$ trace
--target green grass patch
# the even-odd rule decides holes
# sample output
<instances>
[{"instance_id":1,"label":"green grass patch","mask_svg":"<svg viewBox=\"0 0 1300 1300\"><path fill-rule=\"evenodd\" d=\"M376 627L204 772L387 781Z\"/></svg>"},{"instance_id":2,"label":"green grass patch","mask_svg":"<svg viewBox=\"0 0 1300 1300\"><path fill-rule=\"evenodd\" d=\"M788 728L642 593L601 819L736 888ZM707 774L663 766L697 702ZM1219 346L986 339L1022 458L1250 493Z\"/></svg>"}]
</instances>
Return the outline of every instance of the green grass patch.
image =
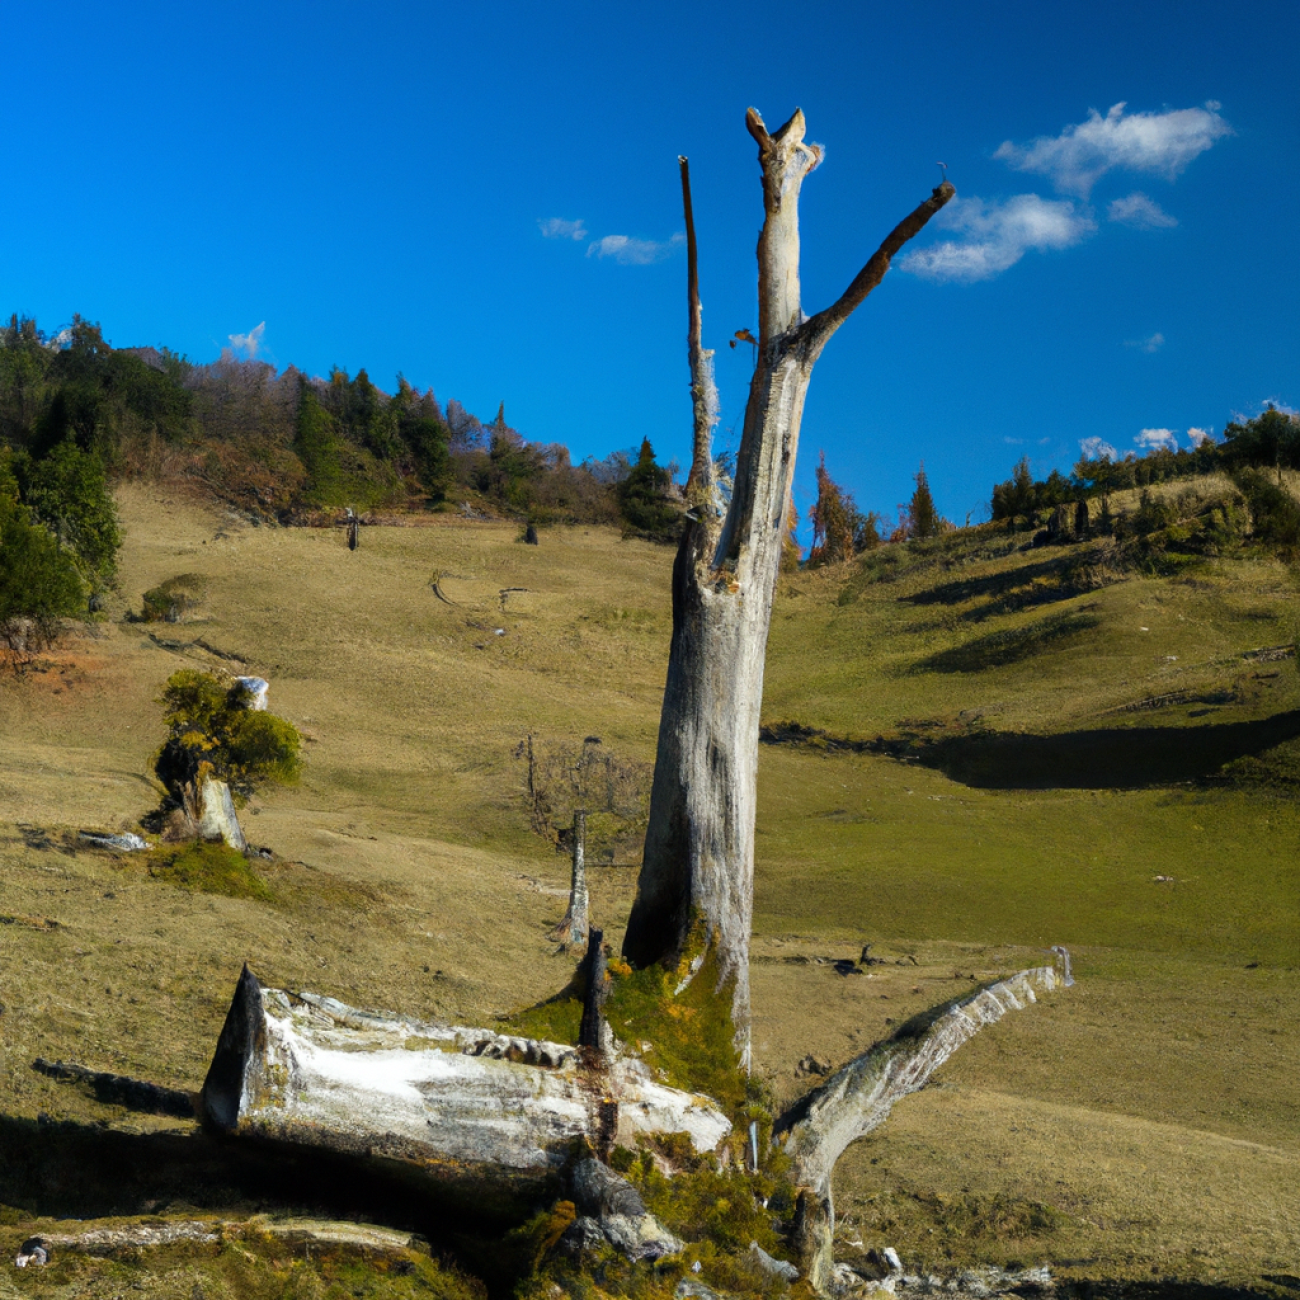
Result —
<instances>
[{"instance_id":1,"label":"green grass patch","mask_svg":"<svg viewBox=\"0 0 1300 1300\"><path fill-rule=\"evenodd\" d=\"M273 901L274 895L269 885L254 872L244 854L220 842L197 842L174 850L155 851L150 857L149 874L154 878L187 890L267 902Z\"/></svg>"},{"instance_id":2,"label":"green grass patch","mask_svg":"<svg viewBox=\"0 0 1300 1300\"><path fill-rule=\"evenodd\" d=\"M583 1005L580 985L576 977L574 982L552 998L512 1015L507 1022L510 1032L530 1038L565 1044L576 1044L579 1036Z\"/></svg>"}]
</instances>

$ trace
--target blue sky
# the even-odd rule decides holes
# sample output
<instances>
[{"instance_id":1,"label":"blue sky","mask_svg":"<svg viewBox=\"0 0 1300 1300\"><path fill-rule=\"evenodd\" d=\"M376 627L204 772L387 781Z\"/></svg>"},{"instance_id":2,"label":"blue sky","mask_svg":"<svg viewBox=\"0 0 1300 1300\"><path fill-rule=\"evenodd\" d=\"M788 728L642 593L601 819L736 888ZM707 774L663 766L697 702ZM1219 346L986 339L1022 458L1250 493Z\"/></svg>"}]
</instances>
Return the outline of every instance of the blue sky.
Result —
<instances>
[{"instance_id":1,"label":"blue sky","mask_svg":"<svg viewBox=\"0 0 1300 1300\"><path fill-rule=\"evenodd\" d=\"M892 514L923 460L941 510L959 522L985 508L991 486L1025 453L1038 473L1072 464L1088 437L1127 452L1146 431L1213 431L1269 401L1299 407L1300 80L1294 73L1300 6L1288 3L855 3L286 4L230 8L125 3L5 6L0 24L0 78L10 119L0 228L0 309L33 315L51 332L77 312L100 321L115 346L165 343L201 362L252 331L261 357L323 374L335 363L391 388L396 372L490 419L504 399L509 421L528 436L599 456L650 437L661 457L687 458L690 421L678 153L692 159L707 342L718 350L723 446L736 440L751 359L725 340L756 323L754 245L762 214L755 151L742 119L753 103L774 127L800 105L827 159L803 187L803 288L809 314L834 299L896 221L931 191L943 159L960 195L832 342L813 379L802 432L797 501L806 510L818 452L863 507Z\"/></svg>"}]
</instances>

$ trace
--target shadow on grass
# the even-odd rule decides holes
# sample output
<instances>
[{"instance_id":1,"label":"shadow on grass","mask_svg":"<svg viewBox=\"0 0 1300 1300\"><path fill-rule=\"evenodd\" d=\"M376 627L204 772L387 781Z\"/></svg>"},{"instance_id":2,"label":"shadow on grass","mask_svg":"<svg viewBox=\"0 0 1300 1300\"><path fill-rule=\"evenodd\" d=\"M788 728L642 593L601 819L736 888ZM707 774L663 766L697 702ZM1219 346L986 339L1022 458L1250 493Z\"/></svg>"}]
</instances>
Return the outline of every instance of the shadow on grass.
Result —
<instances>
[{"instance_id":1,"label":"shadow on grass","mask_svg":"<svg viewBox=\"0 0 1300 1300\"><path fill-rule=\"evenodd\" d=\"M1046 617L1024 627L1001 630L926 657L914 666L913 672L970 673L1017 663L1038 654L1075 644L1087 633L1099 626L1101 619L1091 612L1074 611Z\"/></svg>"},{"instance_id":2,"label":"shadow on grass","mask_svg":"<svg viewBox=\"0 0 1300 1300\"><path fill-rule=\"evenodd\" d=\"M38 1121L0 1116L0 1202L31 1216L74 1219L204 1212L241 1218L252 1213L289 1214L379 1223L425 1237L435 1251L446 1251L487 1284L491 1296L508 1296L532 1264L528 1250L512 1247L506 1234L558 1190L531 1178L511 1197L475 1184L474 1180L438 1181L401 1162L337 1154L292 1145L223 1138L200 1131L129 1134L86 1123Z\"/></svg>"},{"instance_id":3,"label":"shadow on grass","mask_svg":"<svg viewBox=\"0 0 1300 1300\"><path fill-rule=\"evenodd\" d=\"M1102 729L1043 736L990 732L944 738L910 745L908 757L925 766L939 770L952 779L974 787L1036 789L1065 788L1141 788L1214 779L1228 763L1257 756L1300 735L1300 709L1258 720L1187 727L1153 727Z\"/></svg>"}]
</instances>

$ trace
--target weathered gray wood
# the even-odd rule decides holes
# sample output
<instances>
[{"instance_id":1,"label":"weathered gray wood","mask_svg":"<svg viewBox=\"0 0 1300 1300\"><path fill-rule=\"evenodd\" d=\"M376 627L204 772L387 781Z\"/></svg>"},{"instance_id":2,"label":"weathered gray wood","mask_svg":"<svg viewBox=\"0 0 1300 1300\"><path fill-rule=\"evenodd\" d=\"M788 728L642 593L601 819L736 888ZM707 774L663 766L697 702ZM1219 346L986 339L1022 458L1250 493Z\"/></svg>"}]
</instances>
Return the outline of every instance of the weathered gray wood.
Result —
<instances>
[{"instance_id":1,"label":"weathered gray wood","mask_svg":"<svg viewBox=\"0 0 1300 1300\"><path fill-rule=\"evenodd\" d=\"M242 852L247 848L247 843L239 823L228 784L205 775L198 785L193 816L199 838L208 841L222 841L230 847Z\"/></svg>"},{"instance_id":2,"label":"weathered gray wood","mask_svg":"<svg viewBox=\"0 0 1300 1300\"><path fill-rule=\"evenodd\" d=\"M454 1178L469 1170L479 1179L515 1186L521 1180L546 1180L565 1164L575 1139L584 1138L599 1150L603 1131L622 1145L634 1146L637 1134L686 1132L698 1152L713 1150L732 1125L712 1101L660 1085L637 1057L615 1053L599 1059L573 1046L359 1010L314 994L265 989L245 966L200 1096L201 1117L218 1130L410 1162L436 1178Z\"/></svg>"},{"instance_id":3,"label":"weathered gray wood","mask_svg":"<svg viewBox=\"0 0 1300 1300\"><path fill-rule=\"evenodd\" d=\"M800 306L798 198L803 180L821 160L821 149L804 143L805 122L801 111L772 134L752 108L746 122L758 145L766 215L758 249L760 334L730 505L721 519L714 506L710 435L717 408L710 351L703 347L697 257L687 161L680 159L687 230L689 341L695 451L687 489L691 507L673 571L673 628L643 864L623 950L635 966L676 959L694 943L714 948L719 990L729 987L736 1042L747 1067L749 1059L749 939L751 930L757 749L765 651L805 394L815 362L831 335L883 277L894 254L956 193L946 181L896 228L833 306L808 321Z\"/></svg>"},{"instance_id":4,"label":"weathered gray wood","mask_svg":"<svg viewBox=\"0 0 1300 1300\"><path fill-rule=\"evenodd\" d=\"M826 1292L831 1282L834 1217L831 1179L834 1166L849 1144L883 1124L895 1102L924 1086L938 1067L983 1027L1036 1002L1036 992L1047 992L1067 984L1052 966L1028 969L936 1008L902 1025L896 1033L845 1065L778 1120L772 1137L792 1159L793 1180L799 1188L794 1236L804 1270L815 1290ZM1065 966L1068 973L1068 953L1059 948Z\"/></svg>"},{"instance_id":5,"label":"weathered gray wood","mask_svg":"<svg viewBox=\"0 0 1300 1300\"><path fill-rule=\"evenodd\" d=\"M586 810L574 809L571 886L568 907L562 921L550 932L550 937L567 946L578 946L586 943L589 929L589 897L585 873L585 850ZM530 793L532 780L531 747L530 742Z\"/></svg>"}]
</instances>

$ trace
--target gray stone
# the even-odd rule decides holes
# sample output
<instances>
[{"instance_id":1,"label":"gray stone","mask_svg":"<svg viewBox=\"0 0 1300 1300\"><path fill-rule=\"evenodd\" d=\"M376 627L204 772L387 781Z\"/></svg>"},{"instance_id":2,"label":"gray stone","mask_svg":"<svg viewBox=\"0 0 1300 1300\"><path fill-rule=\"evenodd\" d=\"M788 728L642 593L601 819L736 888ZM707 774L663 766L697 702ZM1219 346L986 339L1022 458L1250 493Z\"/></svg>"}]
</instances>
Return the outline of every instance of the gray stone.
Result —
<instances>
[{"instance_id":1,"label":"gray stone","mask_svg":"<svg viewBox=\"0 0 1300 1300\"><path fill-rule=\"evenodd\" d=\"M790 1282L798 1281L800 1274L798 1268L791 1263L776 1259L761 1248L756 1241L752 1241L750 1247L750 1256L760 1269L769 1274L783 1278Z\"/></svg>"},{"instance_id":2,"label":"gray stone","mask_svg":"<svg viewBox=\"0 0 1300 1300\"><path fill-rule=\"evenodd\" d=\"M646 1207L640 1195L632 1185L613 1170L594 1158L588 1158L578 1163L569 1176L569 1185L572 1198L580 1214L601 1217L616 1215L638 1218L647 1214Z\"/></svg>"},{"instance_id":3,"label":"gray stone","mask_svg":"<svg viewBox=\"0 0 1300 1300\"><path fill-rule=\"evenodd\" d=\"M670 1232L652 1215L646 1214L636 1217L614 1214L603 1217L599 1222L606 1238L610 1244L632 1262L655 1260L679 1252L683 1249L683 1242Z\"/></svg>"},{"instance_id":4,"label":"gray stone","mask_svg":"<svg viewBox=\"0 0 1300 1300\"><path fill-rule=\"evenodd\" d=\"M270 684L264 679L254 676L238 676L234 680L245 688L245 707L251 711L265 711L267 707L267 696Z\"/></svg>"}]
</instances>

